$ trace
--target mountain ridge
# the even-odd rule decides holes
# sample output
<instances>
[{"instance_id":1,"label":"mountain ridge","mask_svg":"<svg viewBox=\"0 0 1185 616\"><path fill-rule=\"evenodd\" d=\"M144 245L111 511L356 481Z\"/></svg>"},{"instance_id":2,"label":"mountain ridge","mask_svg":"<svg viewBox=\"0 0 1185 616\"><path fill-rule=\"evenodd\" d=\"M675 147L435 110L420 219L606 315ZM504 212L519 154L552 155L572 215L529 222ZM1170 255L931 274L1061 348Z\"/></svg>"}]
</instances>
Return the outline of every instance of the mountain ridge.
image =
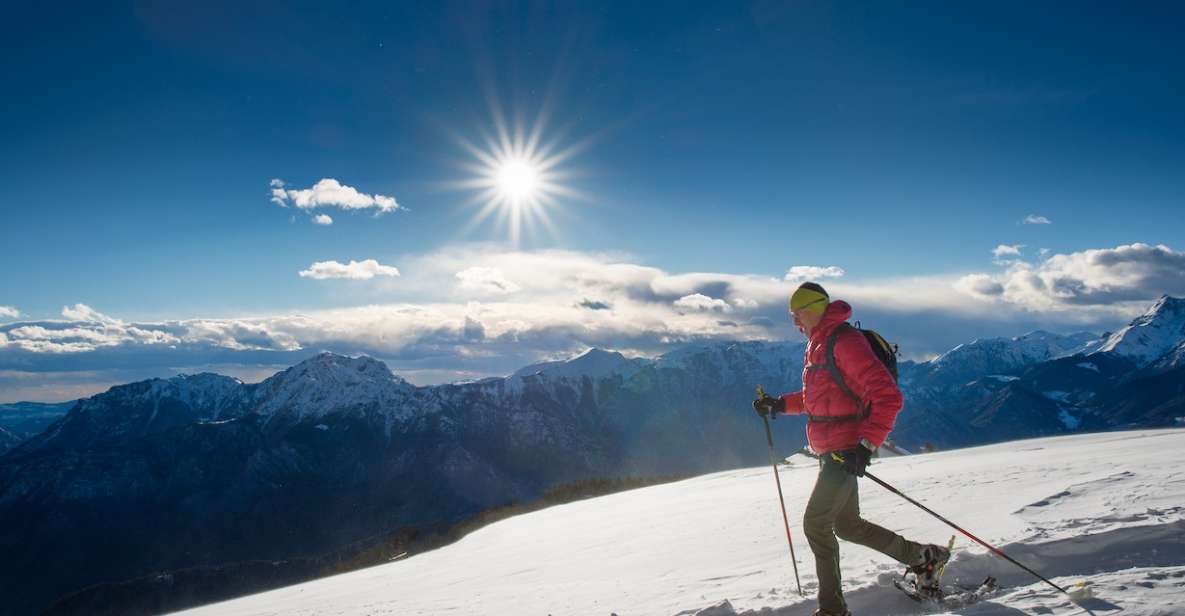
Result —
<instances>
[{"instance_id":1,"label":"mountain ridge","mask_svg":"<svg viewBox=\"0 0 1185 616\"><path fill-rule=\"evenodd\" d=\"M252 558L280 559L326 552L336 546L408 526L463 519L484 508L530 498L551 484L588 478L694 473L762 464L767 456L749 407L755 383L774 393L800 388L804 342L722 341L687 345L655 358L634 358L595 348L568 360L532 365L506 377L426 387L413 386L375 358L319 353L254 385L208 372L122 385L81 401L43 433L0 456L0 540L19 548L0 567L0 593L28 592L30 610L103 574L122 580L161 568L178 568ZM1119 351L1064 355L1091 335L1033 332L1023 336L976 341L934 363L902 362L901 383L907 400L893 433L895 441L912 449L928 442L944 447L1134 425L1171 425L1185 404L1180 385L1185 367L1156 360L1143 365ZM805 444L801 416L771 422L778 447L791 452ZM95 566L48 571L40 553L70 549ZM1173 315L1160 309L1144 321L1155 326ZM123 542L113 561L109 541Z\"/></svg>"}]
</instances>

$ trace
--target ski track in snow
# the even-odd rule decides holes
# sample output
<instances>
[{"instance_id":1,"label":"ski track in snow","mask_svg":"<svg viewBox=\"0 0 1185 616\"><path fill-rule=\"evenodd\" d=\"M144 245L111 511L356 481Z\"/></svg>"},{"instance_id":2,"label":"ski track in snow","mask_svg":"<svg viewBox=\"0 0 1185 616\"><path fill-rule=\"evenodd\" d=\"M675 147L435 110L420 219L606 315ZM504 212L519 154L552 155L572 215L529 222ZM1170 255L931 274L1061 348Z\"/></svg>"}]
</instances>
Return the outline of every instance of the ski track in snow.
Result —
<instances>
[{"instance_id":1,"label":"ski track in snow","mask_svg":"<svg viewBox=\"0 0 1185 616\"><path fill-rule=\"evenodd\" d=\"M771 468L740 469L558 506L493 524L448 547L395 562L184 612L188 614L247 615L477 614L518 615L808 616L814 609L814 563L802 532L801 515L816 475L813 466L797 465L780 470L805 598L797 596ZM1031 440L878 461L870 471L1064 587L1086 581L1093 596L1080 602L1097 615L1150 616L1185 615L1185 467L1165 453L1185 450L1185 429L1107 433ZM1087 614L1055 590L959 535L945 581L974 585L990 574L1004 587L985 601L949 612L915 603L891 586L902 567L875 551L841 541L845 593L854 616L953 613L980 616ZM914 539L943 544L954 531L870 481L860 481L863 516ZM754 446L762 446L760 430L754 429Z\"/></svg>"}]
</instances>

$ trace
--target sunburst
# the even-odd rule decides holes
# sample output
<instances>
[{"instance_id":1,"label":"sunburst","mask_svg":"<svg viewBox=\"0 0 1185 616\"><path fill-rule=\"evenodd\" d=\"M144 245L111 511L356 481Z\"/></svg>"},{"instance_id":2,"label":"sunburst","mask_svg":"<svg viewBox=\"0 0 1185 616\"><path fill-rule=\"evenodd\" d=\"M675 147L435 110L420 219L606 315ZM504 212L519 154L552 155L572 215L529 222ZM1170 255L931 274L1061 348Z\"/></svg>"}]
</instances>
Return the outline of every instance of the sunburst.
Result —
<instances>
[{"instance_id":1,"label":"sunburst","mask_svg":"<svg viewBox=\"0 0 1185 616\"><path fill-rule=\"evenodd\" d=\"M528 131L520 121L511 127L494 107L494 131L482 133L481 146L460 136L455 139L474 159L462 165L473 177L452 183L454 187L476 192L467 205L478 209L462 233L469 233L492 217L507 231L509 241L517 247L525 235L532 235L541 227L554 236L556 231L551 214L582 195L564 182L573 176L563 165L584 145L576 144L561 147L558 140L547 141L543 139L546 114L542 112Z\"/></svg>"}]
</instances>

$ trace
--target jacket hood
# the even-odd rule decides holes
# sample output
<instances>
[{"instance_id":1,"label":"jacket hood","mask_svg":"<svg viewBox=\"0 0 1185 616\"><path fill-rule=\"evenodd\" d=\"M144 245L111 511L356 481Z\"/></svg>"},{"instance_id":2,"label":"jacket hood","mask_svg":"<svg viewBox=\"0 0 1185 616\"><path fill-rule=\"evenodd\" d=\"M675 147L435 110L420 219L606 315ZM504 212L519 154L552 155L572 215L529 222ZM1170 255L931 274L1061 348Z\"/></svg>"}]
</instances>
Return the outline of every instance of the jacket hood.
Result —
<instances>
[{"instance_id":1,"label":"jacket hood","mask_svg":"<svg viewBox=\"0 0 1185 616\"><path fill-rule=\"evenodd\" d=\"M852 309L848 303L842 300L837 300L831 302L826 309L822 319L819 324L812 332L810 338L813 340L820 340L829 335L831 331L851 317Z\"/></svg>"}]
</instances>

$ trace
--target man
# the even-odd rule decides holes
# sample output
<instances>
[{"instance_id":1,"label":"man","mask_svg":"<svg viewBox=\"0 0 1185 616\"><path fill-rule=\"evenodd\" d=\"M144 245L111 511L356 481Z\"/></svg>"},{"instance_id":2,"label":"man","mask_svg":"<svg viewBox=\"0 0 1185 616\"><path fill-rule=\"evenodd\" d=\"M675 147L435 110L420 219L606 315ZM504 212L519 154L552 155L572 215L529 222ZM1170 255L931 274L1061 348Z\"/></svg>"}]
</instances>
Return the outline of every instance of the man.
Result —
<instances>
[{"instance_id":1,"label":"man","mask_svg":"<svg viewBox=\"0 0 1185 616\"><path fill-rule=\"evenodd\" d=\"M801 285L791 296L789 308L796 327L807 336L802 390L775 398L767 395L752 404L759 415L774 417L778 414L808 414L807 435L810 448L821 457L819 474L804 515L804 530L815 558L818 581L818 608L814 616L850 616L841 589L838 537L873 548L905 564L917 575L919 585L936 585L936 574L950 557L949 551L942 546L917 544L860 517L857 477L862 477L873 453L885 441L904 402L895 380L858 329L845 325L852 308L844 301L831 301L824 288L810 281ZM828 341L833 343L834 364L829 366Z\"/></svg>"}]
</instances>

